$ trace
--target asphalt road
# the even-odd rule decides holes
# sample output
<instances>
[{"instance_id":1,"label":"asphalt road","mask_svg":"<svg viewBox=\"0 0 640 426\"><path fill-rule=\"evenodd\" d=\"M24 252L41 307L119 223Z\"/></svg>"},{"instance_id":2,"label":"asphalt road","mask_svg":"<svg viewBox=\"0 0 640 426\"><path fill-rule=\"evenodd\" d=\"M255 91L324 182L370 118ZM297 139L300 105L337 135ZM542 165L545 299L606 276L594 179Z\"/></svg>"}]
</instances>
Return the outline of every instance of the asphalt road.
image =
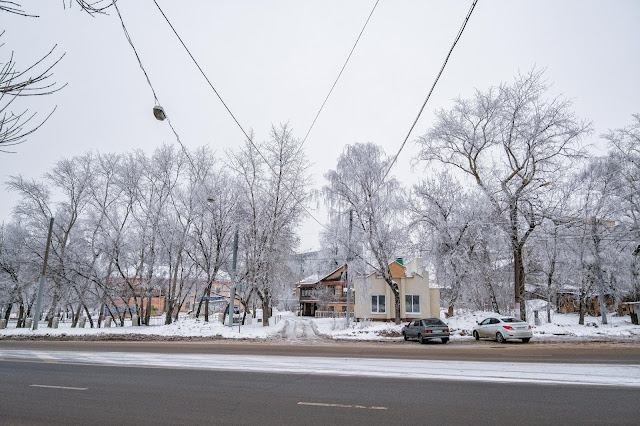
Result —
<instances>
[{"instance_id":1,"label":"asphalt road","mask_svg":"<svg viewBox=\"0 0 640 426\"><path fill-rule=\"evenodd\" d=\"M637 424L640 413L636 388L460 382L382 378L323 376L296 374L258 373L157 368L113 367L57 363L2 361L0 365L0 424L222 424L282 425L295 424L493 424Z\"/></svg>"},{"instance_id":2,"label":"asphalt road","mask_svg":"<svg viewBox=\"0 0 640 426\"><path fill-rule=\"evenodd\" d=\"M509 342L503 345L490 341L468 341L460 343L449 342L448 344L432 343L421 345L416 342L328 342L320 340L306 344L296 343L290 344L279 342L216 340L192 342L176 341L57 341L35 340L0 340L0 350L4 349L68 351L176 353L243 355L256 355L334 357L352 357L409 359L475 361L563 363L634 364L640 365L640 344L619 342L532 343Z\"/></svg>"}]
</instances>

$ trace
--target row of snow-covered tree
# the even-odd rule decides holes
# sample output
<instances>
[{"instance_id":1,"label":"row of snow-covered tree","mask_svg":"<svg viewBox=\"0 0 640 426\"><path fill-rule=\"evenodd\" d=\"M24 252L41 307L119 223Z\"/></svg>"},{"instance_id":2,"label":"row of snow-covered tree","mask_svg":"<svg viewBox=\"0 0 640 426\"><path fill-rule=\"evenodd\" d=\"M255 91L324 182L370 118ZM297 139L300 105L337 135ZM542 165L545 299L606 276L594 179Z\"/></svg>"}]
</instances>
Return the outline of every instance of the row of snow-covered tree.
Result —
<instances>
[{"instance_id":1,"label":"row of snow-covered tree","mask_svg":"<svg viewBox=\"0 0 640 426\"><path fill-rule=\"evenodd\" d=\"M298 242L295 229L300 222L306 183L304 155L287 125L272 129L269 139L262 143L247 143L221 160L205 147L189 153L165 144L150 155L138 150L122 155L92 153L61 160L39 181L12 176L7 185L21 197L11 223L3 225L0 243L0 302L6 318L17 307L21 320L29 316L37 293L37 278L42 265L49 217L55 218L47 272L48 284L44 303L50 320L62 310L73 312L74 324L80 316L97 311L111 315L121 324L133 310L123 311L114 307L134 304L142 322L147 325L151 314L151 297L161 295L166 299L165 324L175 319L188 294L194 291L200 296L211 296L213 280L223 271L230 272L230 258L235 232L239 235L238 283L244 284L242 304L262 307L267 325L269 308L283 293L282 283L288 279L285 263ZM197 315L208 319L208 303L195 305Z\"/></svg>"},{"instance_id":2,"label":"row of snow-covered tree","mask_svg":"<svg viewBox=\"0 0 640 426\"><path fill-rule=\"evenodd\" d=\"M606 301L640 300L640 115L636 114L628 126L599 136L609 147L604 156L589 156L588 145L593 134L590 122L575 117L570 100L549 96L543 72L534 70L509 83L475 93L471 99L456 99L451 109L438 111L434 125L417 141L420 151L415 159L416 169L425 177L409 190L405 190L396 179L386 176L394 160L373 144L357 144L347 147L339 159L337 167L326 175L329 184L323 189L332 211L331 231L323 239L326 245L346 246L336 235L347 235L347 211L354 211L355 247L365 247L363 261L383 274L394 295L396 319L400 316L400 294L387 265L394 256L412 252L427 259L442 290L441 304L452 314L456 307L512 312L526 319L526 299L537 298L548 301L547 310L555 302L557 292L570 294L583 322L588 301L598 300L606 322Z\"/></svg>"},{"instance_id":3,"label":"row of snow-covered tree","mask_svg":"<svg viewBox=\"0 0 640 426\"><path fill-rule=\"evenodd\" d=\"M554 303L557 291L573 292L583 317L589 297L639 298L640 206L640 114L627 127L602 135L610 150L603 156L590 156L586 147L592 136L591 124L575 116L570 102L560 97L550 98L542 73L535 70L509 83L478 92L470 99L456 99L452 108L438 111L433 127L417 140L416 172L423 177L409 189L390 174L395 159L372 142L347 145L317 196L325 201L331 215L320 241L330 259L322 259L321 273L348 261L349 277L375 270L386 279L393 295L396 321L400 319L400 290L387 267L392 259L413 254L424 258L442 291L442 305L451 312L462 307L506 312L514 310L526 318L525 300L536 296ZM244 286L241 296L245 308L262 307L266 326L271 305L290 299L293 285L300 277L289 266L298 242L296 231L304 216L309 190L302 144L286 125L278 127L261 143L247 141L241 148L218 157L205 148L189 152L163 145L151 155L138 151L121 155L94 153L59 161L39 182L14 175L6 184L21 197L11 222L3 225L0 240L0 305L6 318L17 308L21 319L28 317L35 301L37 277L41 268L49 217L55 217L45 304L50 319L61 310L73 312L74 319L94 311L107 312L123 324L126 313L111 308L132 301L144 324L149 322L151 297L161 293L166 299L165 323L171 323L193 290L201 298L212 293L212 284L221 271L229 272L234 232L239 234L237 282ZM208 320L207 303L195 307L196 314Z\"/></svg>"}]
</instances>

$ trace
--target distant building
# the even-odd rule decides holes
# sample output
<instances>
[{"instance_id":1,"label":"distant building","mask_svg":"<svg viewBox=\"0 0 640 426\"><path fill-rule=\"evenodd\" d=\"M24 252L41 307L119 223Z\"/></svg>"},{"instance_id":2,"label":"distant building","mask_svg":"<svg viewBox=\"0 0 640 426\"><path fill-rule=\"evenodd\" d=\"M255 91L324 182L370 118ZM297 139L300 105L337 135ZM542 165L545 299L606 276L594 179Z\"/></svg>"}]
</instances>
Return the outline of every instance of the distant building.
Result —
<instances>
[{"instance_id":1,"label":"distant building","mask_svg":"<svg viewBox=\"0 0 640 426\"><path fill-rule=\"evenodd\" d=\"M298 297L301 316L333 316L334 313L339 313L346 312L347 308L347 297L346 290L347 284L344 280L344 275L347 265L343 265L321 278L316 274L310 276L302 280L296 284L296 293ZM352 298L350 311L354 310L353 298Z\"/></svg>"}]
</instances>

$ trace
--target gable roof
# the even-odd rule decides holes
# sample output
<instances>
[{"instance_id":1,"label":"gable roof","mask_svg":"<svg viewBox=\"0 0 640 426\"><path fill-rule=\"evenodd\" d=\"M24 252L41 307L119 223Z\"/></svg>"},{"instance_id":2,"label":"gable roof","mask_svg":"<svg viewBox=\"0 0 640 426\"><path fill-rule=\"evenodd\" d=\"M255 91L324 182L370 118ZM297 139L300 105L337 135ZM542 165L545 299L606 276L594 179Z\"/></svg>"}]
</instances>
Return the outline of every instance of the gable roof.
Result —
<instances>
[{"instance_id":1,"label":"gable roof","mask_svg":"<svg viewBox=\"0 0 640 426\"><path fill-rule=\"evenodd\" d=\"M321 278L316 274L310 276L298 282L297 285L298 287L302 286L309 287L314 286L322 282L330 283L333 282L341 282L342 275L346 267L346 264L339 267L325 276Z\"/></svg>"},{"instance_id":2,"label":"gable roof","mask_svg":"<svg viewBox=\"0 0 640 426\"><path fill-rule=\"evenodd\" d=\"M407 275L405 273L406 267L402 264L397 261L393 261L388 264L392 278L396 279L399 278L403 278ZM367 277L371 276L378 273L379 272L375 271L367 275Z\"/></svg>"}]
</instances>

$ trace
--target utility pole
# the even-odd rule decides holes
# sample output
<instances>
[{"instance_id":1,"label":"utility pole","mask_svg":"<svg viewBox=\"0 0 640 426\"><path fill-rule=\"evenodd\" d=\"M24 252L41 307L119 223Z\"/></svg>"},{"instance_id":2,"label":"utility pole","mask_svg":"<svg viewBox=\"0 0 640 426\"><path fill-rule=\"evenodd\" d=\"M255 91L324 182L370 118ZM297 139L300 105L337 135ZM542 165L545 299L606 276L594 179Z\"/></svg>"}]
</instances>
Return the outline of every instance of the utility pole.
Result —
<instances>
[{"instance_id":1,"label":"utility pole","mask_svg":"<svg viewBox=\"0 0 640 426\"><path fill-rule=\"evenodd\" d=\"M237 262L238 240L238 230L236 229L234 237L233 248L232 264L231 281L230 298L229 307L229 319L228 326L233 327L234 304L235 300L236 288L236 270Z\"/></svg>"},{"instance_id":2,"label":"utility pole","mask_svg":"<svg viewBox=\"0 0 640 426\"><path fill-rule=\"evenodd\" d=\"M349 213L349 229L348 233L347 254L346 258L347 264L346 268L347 288L347 295L346 318L346 325L349 326L350 320L351 289L350 282L351 282L349 270L350 263L352 259L351 254L351 238L352 234L353 214L353 209L351 209Z\"/></svg>"},{"instance_id":3,"label":"utility pole","mask_svg":"<svg viewBox=\"0 0 640 426\"><path fill-rule=\"evenodd\" d=\"M39 288L34 316L33 326L33 330L37 330L41 312L42 301L44 288L46 283L46 271L48 259L48 255L52 234L52 229L54 221L54 217L51 217L50 220L47 239L46 244L42 270L39 282Z\"/></svg>"}]
</instances>

